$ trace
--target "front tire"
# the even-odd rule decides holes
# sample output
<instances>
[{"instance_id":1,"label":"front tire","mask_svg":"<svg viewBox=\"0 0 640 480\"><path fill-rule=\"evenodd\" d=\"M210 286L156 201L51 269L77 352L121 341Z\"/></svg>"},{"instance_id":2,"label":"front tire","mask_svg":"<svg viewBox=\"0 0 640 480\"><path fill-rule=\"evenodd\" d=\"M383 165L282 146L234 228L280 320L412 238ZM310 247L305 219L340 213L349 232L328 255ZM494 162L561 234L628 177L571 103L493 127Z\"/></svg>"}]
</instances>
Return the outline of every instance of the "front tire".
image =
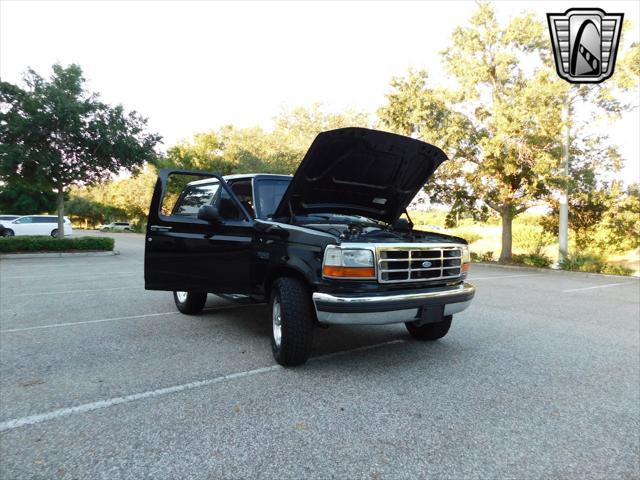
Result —
<instances>
[{"instance_id":1,"label":"front tire","mask_svg":"<svg viewBox=\"0 0 640 480\"><path fill-rule=\"evenodd\" d=\"M182 313L191 315L200 313L204 307L207 297L207 292L194 292L174 291L173 294L175 303L178 310Z\"/></svg>"},{"instance_id":2,"label":"front tire","mask_svg":"<svg viewBox=\"0 0 640 480\"><path fill-rule=\"evenodd\" d=\"M51 232L51 237L55 237L54 238L58 236L58 229L53 229Z\"/></svg>"},{"instance_id":3,"label":"front tire","mask_svg":"<svg viewBox=\"0 0 640 480\"><path fill-rule=\"evenodd\" d=\"M452 321L452 316L450 315L445 317L439 322L420 325L415 322L406 322L405 325L408 331L411 335L414 338L421 341L432 341L437 340L445 336L449 331Z\"/></svg>"},{"instance_id":4,"label":"front tire","mask_svg":"<svg viewBox=\"0 0 640 480\"><path fill-rule=\"evenodd\" d=\"M271 341L274 358L281 366L295 366L305 363L309 357L311 350L314 326L314 315L310 291L303 282L295 278L285 277L277 279L273 287L271 297L272 327L272 336Z\"/></svg>"}]
</instances>

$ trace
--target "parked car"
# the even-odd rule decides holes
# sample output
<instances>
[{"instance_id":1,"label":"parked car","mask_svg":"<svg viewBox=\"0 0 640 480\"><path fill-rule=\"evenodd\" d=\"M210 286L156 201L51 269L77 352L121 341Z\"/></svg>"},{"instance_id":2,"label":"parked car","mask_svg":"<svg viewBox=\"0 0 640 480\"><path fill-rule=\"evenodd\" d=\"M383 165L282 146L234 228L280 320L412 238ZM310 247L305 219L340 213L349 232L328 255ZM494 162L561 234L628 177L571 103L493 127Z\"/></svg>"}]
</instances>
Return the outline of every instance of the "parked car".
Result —
<instances>
[{"instance_id":1,"label":"parked car","mask_svg":"<svg viewBox=\"0 0 640 480\"><path fill-rule=\"evenodd\" d=\"M3 225L2 236L49 235L53 237L57 236L58 230L58 217L54 215L28 215L18 217L13 220L1 222ZM68 235L73 233L71 222L67 217L64 217L64 234Z\"/></svg>"},{"instance_id":2,"label":"parked car","mask_svg":"<svg viewBox=\"0 0 640 480\"><path fill-rule=\"evenodd\" d=\"M100 225L98 228L99 230L104 232L109 231L131 231L132 228L130 222L112 222L105 225Z\"/></svg>"},{"instance_id":3,"label":"parked car","mask_svg":"<svg viewBox=\"0 0 640 480\"><path fill-rule=\"evenodd\" d=\"M454 315L469 307L476 289L465 281L470 264L469 246L463 238L415 229L409 220L400 217L410 202L447 156L439 149L421 141L389 133L359 128L346 128L320 133L313 143L293 177L267 174L220 176L212 173L160 170L150 208L146 235L144 272L146 289L172 291L178 311L189 315L201 312L208 294L245 294L254 300L271 304L271 345L276 362L286 366L304 363L310 354L314 328L317 324L375 325L404 323L410 335L419 340L436 340L446 336ZM163 203L170 175L203 175L201 180L188 182L170 210Z\"/></svg>"},{"instance_id":4,"label":"parked car","mask_svg":"<svg viewBox=\"0 0 640 480\"><path fill-rule=\"evenodd\" d=\"M19 215L2 214L1 216L0 214L0 236L3 236L3 231L4 233L5 228L3 224L15 219L19 217Z\"/></svg>"}]
</instances>

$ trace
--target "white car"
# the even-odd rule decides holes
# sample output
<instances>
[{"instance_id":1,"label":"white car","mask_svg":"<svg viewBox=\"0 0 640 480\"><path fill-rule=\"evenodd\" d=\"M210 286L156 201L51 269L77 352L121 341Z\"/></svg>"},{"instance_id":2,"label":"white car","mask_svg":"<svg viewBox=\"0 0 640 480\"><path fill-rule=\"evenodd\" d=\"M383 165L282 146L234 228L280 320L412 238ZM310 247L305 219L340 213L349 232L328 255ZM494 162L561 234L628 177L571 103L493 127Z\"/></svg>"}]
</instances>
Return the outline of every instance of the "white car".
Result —
<instances>
[{"instance_id":1,"label":"white car","mask_svg":"<svg viewBox=\"0 0 640 480\"><path fill-rule=\"evenodd\" d=\"M3 221L2 224L3 225L2 236L15 236L42 235L49 235L53 237L57 236L58 228L58 217L54 215L29 215L22 216L10 221ZM64 217L64 234L69 235L73 233L71 222L67 217Z\"/></svg>"},{"instance_id":2,"label":"white car","mask_svg":"<svg viewBox=\"0 0 640 480\"><path fill-rule=\"evenodd\" d=\"M131 229L131 224L128 222L112 222L112 223L104 225L99 226L98 228L99 230L104 232L109 231L130 231Z\"/></svg>"}]
</instances>

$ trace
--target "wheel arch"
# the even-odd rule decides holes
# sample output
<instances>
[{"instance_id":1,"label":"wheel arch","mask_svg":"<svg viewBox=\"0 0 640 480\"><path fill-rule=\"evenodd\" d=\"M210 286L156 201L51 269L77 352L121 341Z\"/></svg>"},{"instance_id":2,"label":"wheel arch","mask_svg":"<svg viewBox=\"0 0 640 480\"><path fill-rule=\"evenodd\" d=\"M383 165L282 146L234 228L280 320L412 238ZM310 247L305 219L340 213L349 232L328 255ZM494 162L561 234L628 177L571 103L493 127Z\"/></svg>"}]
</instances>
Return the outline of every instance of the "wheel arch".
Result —
<instances>
[{"instance_id":1,"label":"wheel arch","mask_svg":"<svg viewBox=\"0 0 640 480\"><path fill-rule=\"evenodd\" d=\"M305 284L310 291L315 290L312 281L300 270L290 265L280 265L270 270L264 282L264 291L266 300L270 299L272 287L276 280L283 277L297 278Z\"/></svg>"}]
</instances>

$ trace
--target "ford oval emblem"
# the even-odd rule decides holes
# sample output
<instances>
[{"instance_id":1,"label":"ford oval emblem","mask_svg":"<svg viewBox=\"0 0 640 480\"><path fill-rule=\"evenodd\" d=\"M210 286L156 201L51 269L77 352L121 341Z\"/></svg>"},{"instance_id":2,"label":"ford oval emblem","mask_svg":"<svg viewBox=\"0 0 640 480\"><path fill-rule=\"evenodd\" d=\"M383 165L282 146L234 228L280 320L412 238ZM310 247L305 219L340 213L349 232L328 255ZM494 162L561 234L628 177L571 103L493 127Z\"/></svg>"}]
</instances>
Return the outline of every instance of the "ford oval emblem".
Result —
<instances>
[{"instance_id":1,"label":"ford oval emblem","mask_svg":"<svg viewBox=\"0 0 640 480\"><path fill-rule=\"evenodd\" d=\"M431 267L432 265L433 264L429 261L425 261L422 263L422 267L427 268Z\"/></svg>"}]
</instances>

